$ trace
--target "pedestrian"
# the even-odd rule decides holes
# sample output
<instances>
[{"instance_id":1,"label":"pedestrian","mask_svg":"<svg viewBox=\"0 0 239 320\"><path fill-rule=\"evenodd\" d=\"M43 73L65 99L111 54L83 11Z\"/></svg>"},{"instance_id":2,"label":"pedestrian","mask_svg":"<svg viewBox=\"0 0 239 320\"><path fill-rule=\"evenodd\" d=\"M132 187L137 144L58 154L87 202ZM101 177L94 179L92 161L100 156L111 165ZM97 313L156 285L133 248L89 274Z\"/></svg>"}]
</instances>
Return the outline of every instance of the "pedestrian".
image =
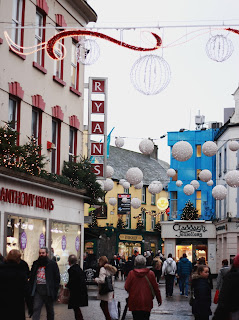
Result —
<instances>
[{"instance_id":1,"label":"pedestrian","mask_svg":"<svg viewBox=\"0 0 239 320\"><path fill-rule=\"evenodd\" d=\"M200 257L198 260L198 264L194 267L196 267L200 265L207 265L207 266L209 269L209 274L208 281L211 288L212 290L213 288L213 279L210 268L207 264L206 261L205 257Z\"/></svg>"},{"instance_id":2,"label":"pedestrian","mask_svg":"<svg viewBox=\"0 0 239 320\"><path fill-rule=\"evenodd\" d=\"M176 262L173 260L172 255L170 252L168 255L168 258L164 261L162 269L162 274L165 278L166 286L166 297L172 297L173 293L173 289L175 276L177 267L176 266Z\"/></svg>"},{"instance_id":3,"label":"pedestrian","mask_svg":"<svg viewBox=\"0 0 239 320\"><path fill-rule=\"evenodd\" d=\"M155 295L159 306L162 304L161 294L156 281L154 273L150 269L146 267L146 258L142 255L138 255L135 259L135 268L129 272L128 276L125 283L125 290L129 293L128 302L128 306L130 311L132 311L133 319L136 320L148 320L150 317L150 313L153 306L153 300Z\"/></svg>"},{"instance_id":4,"label":"pedestrian","mask_svg":"<svg viewBox=\"0 0 239 320\"><path fill-rule=\"evenodd\" d=\"M187 258L187 256L185 252L182 257L179 261L178 264L178 268L177 273L179 277L180 295L184 295L185 293L185 297L188 297L188 293L189 279L190 276L192 271L192 264Z\"/></svg>"},{"instance_id":5,"label":"pedestrian","mask_svg":"<svg viewBox=\"0 0 239 320\"><path fill-rule=\"evenodd\" d=\"M209 320L209 316L212 314L210 306L211 306L211 289L208 280L209 274L209 270L208 266L204 265L199 265L197 269L197 273L192 275L192 289L194 297L194 300L192 304L192 312L195 318L195 320Z\"/></svg>"},{"instance_id":6,"label":"pedestrian","mask_svg":"<svg viewBox=\"0 0 239 320\"><path fill-rule=\"evenodd\" d=\"M159 256L155 256L154 260L153 258L152 271L154 272L156 279L157 283L159 283L160 277L161 279L162 271L162 262Z\"/></svg>"},{"instance_id":7,"label":"pedestrian","mask_svg":"<svg viewBox=\"0 0 239 320\"><path fill-rule=\"evenodd\" d=\"M34 261L31 269L29 282L30 284L31 295L33 298L33 320L40 320L41 311L43 304L45 304L47 313L47 320L54 320L54 302L57 298L59 288L60 280L60 275L58 266L56 262L48 258L48 247L43 247L39 249L39 258L35 261Z\"/></svg>"},{"instance_id":8,"label":"pedestrian","mask_svg":"<svg viewBox=\"0 0 239 320\"><path fill-rule=\"evenodd\" d=\"M213 317L213 320L239 320L239 289L238 291L239 285L239 253L234 259L231 269L225 274L220 292L218 302L218 304Z\"/></svg>"},{"instance_id":9,"label":"pedestrian","mask_svg":"<svg viewBox=\"0 0 239 320\"><path fill-rule=\"evenodd\" d=\"M226 259L222 260L222 266L219 271L217 279L216 290L219 290L219 293L222 287L223 281L223 280L226 274L230 269L230 267L228 265L228 261L229 260Z\"/></svg>"},{"instance_id":10,"label":"pedestrian","mask_svg":"<svg viewBox=\"0 0 239 320\"><path fill-rule=\"evenodd\" d=\"M29 301L30 296L29 293L29 287L26 274L24 270L20 264L21 258L21 254L19 250L13 249L8 253L5 262L0 264L0 291L1 313L2 317L9 320L25 320L25 301L27 304L28 308L30 308Z\"/></svg>"},{"instance_id":11,"label":"pedestrian","mask_svg":"<svg viewBox=\"0 0 239 320\"><path fill-rule=\"evenodd\" d=\"M134 267L134 262L135 258L139 255L139 253L138 249L135 249L134 252L134 254L133 254L131 259L132 263L132 268L131 271Z\"/></svg>"},{"instance_id":12,"label":"pedestrian","mask_svg":"<svg viewBox=\"0 0 239 320\"><path fill-rule=\"evenodd\" d=\"M113 259L110 260L110 264L116 268L117 270L115 275L115 279L118 279L119 269L119 261L116 254L115 256L114 254Z\"/></svg>"},{"instance_id":13,"label":"pedestrian","mask_svg":"<svg viewBox=\"0 0 239 320\"><path fill-rule=\"evenodd\" d=\"M69 278L68 282L66 285L70 292L70 295L68 305L68 309L72 309L74 310L75 318L77 320L83 320L83 315L82 315L80 307L88 306L88 298L87 289L84 272L77 263L77 259L76 255L72 254L68 257L68 262L70 267L68 270Z\"/></svg>"},{"instance_id":14,"label":"pedestrian","mask_svg":"<svg viewBox=\"0 0 239 320\"><path fill-rule=\"evenodd\" d=\"M153 258L153 257L150 251L146 251L146 266L152 266Z\"/></svg>"},{"instance_id":15,"label":"pedestrian","mask_svg":"<svg viewBox=\"0 0 239 320\"><path fill-rule=\"evenodd\" d=\"M105 281L106 276L113 276L117 271L116 267L112 266L113 265L108 264L108 258L105 256L101 256L99 259L99 266L100 268L99 277L95 278L95 282L99 284L99 291L100 291L101 286ZM108 302L112 300L114 296L114 292L113 291L102 295L99 292L98 295L97 297L100 301L101 299L100 306L104 314L106 320L111 320L108 307Z\"/></svg>"},{"instance_id":16,"label":"pedestrian","mask_svg":"<svg viewBox=\"0 0 239 320\"><path fill-rule=\"evenodd\" d=\"M119 262L119 269L121 273L121 280L124 280L125 278L126 262L125 256L123 255L122 255Z\"/></svg>"}]
</instances>

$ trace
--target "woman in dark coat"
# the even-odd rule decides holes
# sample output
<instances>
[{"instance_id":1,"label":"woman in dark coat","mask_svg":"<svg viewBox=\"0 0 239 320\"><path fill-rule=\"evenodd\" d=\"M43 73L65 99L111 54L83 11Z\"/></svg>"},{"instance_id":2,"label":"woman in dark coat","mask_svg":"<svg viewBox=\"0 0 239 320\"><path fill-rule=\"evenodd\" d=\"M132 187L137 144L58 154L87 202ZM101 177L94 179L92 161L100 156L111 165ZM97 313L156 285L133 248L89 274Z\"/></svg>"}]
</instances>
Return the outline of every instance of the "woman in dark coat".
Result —
<instances>
[{"instance_id":1,"label":"woman in dark coat","mask_svg":"<svg viewBox=\"0 0 239 320\"><path fill-rule=\"evenodd\" d=\"M69 290L70 292L70 296L68 304L68 309L73 309L75 314L75 319L78 320L83 320L83 316L81 312L80 307L88 306L88 298L87 289L84 272L77 263L77 257L74 255L70 255L68 259L68 260L70 267L68 270L69 276L69 280L66 286Z\"/></svg>"},{"instance_id":2,"label":"woman in dark coat","mask_svg":"<svg viewBox=\"0 0 239 320\"><path fill-rule=\"evenodd\" d=\"M195 320L209 320L209 316L212 314L211 309L211 290L210 285L208 281L209 274L209 270L208 266L203 265L199 265L197 269L197 274L193 274L192 279L192 289L194 293L195 300L193 301L192 310L193 315L194 313Z\"/></svg>"},{"instance_id":3,"label":"woman in dark coat","mask_svg":"<svg viewBox=\"0 0 239 320\"><path fill-rule=\"evenodd\" d=\"M20 264L21 258L21 254L19 250L12 249L8 254L5 262L0 265L0 292L1 310L1 314L6 316L6 319L11 320L25 320L25 301L29 303L29 289L28 285L27 276L24 269Z\"/></svg>"}]
</instances>

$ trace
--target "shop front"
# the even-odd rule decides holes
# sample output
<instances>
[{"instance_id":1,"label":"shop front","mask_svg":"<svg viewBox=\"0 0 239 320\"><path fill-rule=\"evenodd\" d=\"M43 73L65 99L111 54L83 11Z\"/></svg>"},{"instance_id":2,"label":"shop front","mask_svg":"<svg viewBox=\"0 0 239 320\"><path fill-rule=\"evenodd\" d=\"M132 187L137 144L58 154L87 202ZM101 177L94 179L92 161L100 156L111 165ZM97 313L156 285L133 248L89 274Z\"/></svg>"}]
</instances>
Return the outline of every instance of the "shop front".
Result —
<instances>
[{"instance_id":1,"label":"shop front","mask_svg":"<svg viewBox=\"0 0 239 320\"><path fill-rule=\"evenodd\" d=\"M61 186L61 189L53 183L44 181L40 178L32 177L17 173L12 176L0 172L0 209L1 217L0 222L1 226L0 231L0 252L5 256L12 249L17 249L21 251L22 257L28 264L31 269L33 261L38 258L39 248L46 246L49 248L49 257L57 261L63 280L68 268L68 256L75 253L83 266L83 249L82 245L83 241L84 219L84 196L78 192L69 187Z\"/></svg>"},{"instance_id":2,"label":"shop front","mask_svg":"<svg viewBox=\"0 0 239 320\"><path fill-rule=\"evenodd\" d=\"M184 253L185 253L190 261L193 262L203 256L210 267L212 273L216 274L216 232L214 224L210 221L196 220L184 221L178 220L180 221L175 220L173 221L169 221L161 222L161 227L162 237L164 240L164 253L166 258L170 252L177 262Z\"/></svg>"},{"instance_id":3,"label":"shop front","mask_svg":"<svg viewBox=\"0 0 239 320\"><path fill-rule=\"evenodd\" d=\"M143 250L142 246L143 242L142 243L143 239L142 235L124 234L119 234L118 239L118 252L120 256L125 256L126 260L134 254L134 250L136 250L140 253L138 254L142 254Z\"/></svg>"}]
</instances>

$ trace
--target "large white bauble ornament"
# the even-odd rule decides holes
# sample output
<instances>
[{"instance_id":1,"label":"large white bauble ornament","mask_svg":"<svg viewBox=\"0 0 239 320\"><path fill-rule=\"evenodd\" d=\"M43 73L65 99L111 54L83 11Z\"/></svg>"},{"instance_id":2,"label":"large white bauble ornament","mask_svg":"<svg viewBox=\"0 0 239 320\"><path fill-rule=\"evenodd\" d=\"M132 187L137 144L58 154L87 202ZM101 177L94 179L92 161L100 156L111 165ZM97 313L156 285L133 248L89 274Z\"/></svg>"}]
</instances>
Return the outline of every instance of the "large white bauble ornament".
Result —
<instances>
[{"instance_id":1,"label":"large white bauble ornament","mask_svg":"<svg viewBox=\"0 0 239 320\"><path fill-rule=\"evenodd\" d=\"M207 183L208 186L212 186L214 184L213 180L209 180Z\"/></svg>"},{"instance_id":2,"label":"large white bauble ornament","mask_svg":"<svg viewBox=\"0 0 239 320\"><path fill-rule=\"evenodd\" d=\"M167 175L170 177L172 177L176 175L176 171L172 168L171 168L167 170Z\"/></svg>"},{"instance_id":3,"label":"large white bauble ornament","mask_svg":"<svg viewBox=\"0 0 239 320\"><path fill-rule=\"evenodd\" d=\"M127 181L125 181L122 185L124 189L129 189L130 187L130 183Z\"/></svg>"},{"instance_id":4,"label":"large white bauble ornament","mask_svg":"<svg viewBox=\"0 0 239 320\"><path fill-rule=\"evenodd\" d=\"M210 179L211 181L212 175L211 171L207 170L209 169L205 169L203 170L199 173L199 179L204 182L208 182Z\"/></svg>"},{"instance_id":5,"label":"large white bauble ornament","mask_svg":"<svg viewBox=\"0 0 239 320\"><path fill-rule=\"evenodd\" d=\"M131 206L135 209L138 209L141 205L141 200L138 198L132 198L131 202Z\"/></svg>"},{"instance_id":6,"label":"large white bauble ornament","mask_svg":"<svg viewBox=\"0 0 239 320\"><path fill-rule=\"evenodd\" d=\"M140 92L146 95L154 95L159 93L166 88L170 81L171 73L170 68L168 64L162 57L155 55L145 55L137 60L132 67L130 75L131 81L136 89Z\"/></svg>"},{"instance_id":7,"label":"large white bauble ornament","mask_svg":"<svg viewBox=\"0 0 239 320\"><path fill-rule=\"evenodd\" d=\"M114 170L111 166L107 166L106 169L106 178L111 178L113 175L114 174Z\"/></svg>"},{"instance_id":8,"label":"large white bauble ornament","mask_svg":"<svg viewBox=\"0 0 239 320\"><path fill-rule=\"evenodd\" d=\"M135 189L142 189L143 185L143 181L141 181L141 182L135 185L134 186Z\"/></svg>"},{"instance_id":9,"label":"large white bauble ornament","mask_svg":"<svg viewBox=\"0 0 239 320\"><path fill-rule=\"evenodd\" d=\"M78 42L77 47L77 53L76 51L77 57L77 61L80 62L85 65L90 65L95 63L98 59L100 55L100 48L98 44L95 40L91 39L82 39Z\"/></svg>"},{"instance_id":10,"label":"large white bauble ornament","mask_svg":"<svg viewBox=\"0 0 239 320\"><path fill-rule=\"evenodd\" d=\"M186 161L191 158L191 157L193 153L193 149L191 145L186 141L180 141L176 143L175 143L172 148L172 155L176 160L181 161Z\"/></svg>"},{"instance_id":11,"label":"large white bauble ornament","mask_svg":"<svg viewBox=\"0 0 239 320\"><path fill-rule=\"evenodd\" d=\"M124 146L124 139L120 137L118 137L115 139L115 143L116 147L119 147L120 148Z\"/></svg>"},{"instance_id":12,"label":"large white bauble ornament","mask_svg":"<svg viewBox=\"0 0 239 320\"><path fill-rule=\"evenodd\" d=\"M226 37L218 34L219 35L213 36L208 40L208 41L206 45L206 52L209 58L213 60L218 62L222 62L226 60L230 57L233 52L234 48L233 47L232 41Z\"/></svg>"},{"instance_id":13,"label":"large white bauble ornament","mask_svg":"<svg viewBox=\"0 0 239 320\"><path fill-rule=\"evenodd\" d=\"M232 151L237 151L239 148L239 143L237 141L233 140L229 142L229 149Z\"/></svg>"},{"instance_id":14,"label":"large white bauble ornament","mask_svg":"<svg viewBox=\"0 0 239 320\"><path fill-rule=\"evenodd\" d=\"M192 195L194 193L195 189L194 188L191 184L188 184L184 186L183 190L186 195Z\"/></svg>"},{"instance_id":15,"label":"large white bauble ornament","mask_svg":"<svg viewBox=\"0 0 239 320\"><path fill-rule=\"evenodd\" d=\"M120 179L119 182L120 185L123 185L124 181L125 182L127 181L124 179Z\"/></svg>"},{"instance_id":16,"label":"large white bauble ornament","mask_svg":"<svg viewBox=\"0 0 239 320\"><path fill-rule=\"evenodd\" d=\"M140 142L139 147L139 149L143 154L148 155L152 153L154 149L154 143L149 139L144 139Z\"/></svg>"},{"instance_id":17,"label":"large white bauble ornament","mask_svg":"<svg viewBox=\"0 0 239 320\"><path fill-rule=\"evenodd\" d=\"M209 157L214 156L217 152L218 148L216 144L212 141L209 141L205 142L202 146L202 150L203 154Z\"/></svg>"},{"instance_id":18,"label":"large white bauble ornament","mask_svg":"<svg viewBox=\"0 0 239 320\"><path fill-rule=\"evenodd\" d=\"M181 187L183 184L184 183L180 180L177 180L176 182L176 186Z\"/></svg>"},{"instance_id":19,"label":"large white bauble ornament","mask_svg":"<svg viewBox=\"0 0 239 320\"><path fill-rule=\"evenodd\" d=\"M226 198L227 194L227 189L222 185L219 185L215 186L212 190L212 196L217 200L222 200Z\"/></svg>"},{"instance_id":20,"label":"large white bauble ornament","mask_svg":"<svg viewBox=\"0 0 239 320\"><path fill-rule=\"evenodd\" d=\"M229 172L225 175L225 180L228 185L232 187L239 187L239 171L237 170L233 170Z\"/></svg>"},{"instance_id":21,"label":"large white bauble ornament","mask_svg":"<svg viewBox=\"0 0 239 320\"><path fill-rule=\"evenodd\" d=\"M126 178L129 183L134 185L137 184L142 181L143 177L143 174L141 170L137 167L133 167L129 169L128 170L126 173Z\"/></svg>"},{"instance_id":22,"label":"large white bauble ornament","mask_svg":"<svg viewBox=\"0 0 239 320\"><path fill-rule=\"evenodd\" d=\"M113 197L109 199L109 204L113 206L115 206L117 202L116 198Z\"/></svg>"},{"instance_id":23,"label":"large white bauble ornament","mask_svg":"<svg viewBox=\"0 0 239 320\"><path fill-rule=\"evenodd\" d=\"M198 181L196 180L192 180L190 183L194 188L196 191L198 189L200 185Z\"/></svg>"},{"instance_id":24,"label":"large white bauble ornament","mask_svg":"<svg viewBox=\"0 0 239 320\"><path fill-rule=\"evenodd\" d=\"M152 194L157 194L161 192L162 190L160 184L156 183L151 183L148 187L148 191Z\"/></svg>"},{"instance_id":25,"label":"large white bauble ornament","mask_svg":"<svg viewBox=\"0 0 239 320\"><path fill-rule=\"evenodd\" d=\"M125 203L129 202L128 201L128 199L129 198L126 197L122 198L122 202Z\"/></svg>"},{"instance_id":26,"label":"large white bauble ornament","mask_svg":"<svg viewBox=\"0 0 239 320\"><path fill-rule=\"evenodd\" d=\"M104 190L104 181L102 180L96 180L96 181L100 186L101 189Z\"/></svg>"},{"instance_id":27,"label":"large white bauble ornament","mask_svg":"<svg viewBox=\"0 0 239 320\"><path fill-rule=\"evenodd\" d=\"M113 189L114 185L114 183L112 179L106 178L108 179L104 180L104 190L107 192Z\"/></svg>"}]
</instances>

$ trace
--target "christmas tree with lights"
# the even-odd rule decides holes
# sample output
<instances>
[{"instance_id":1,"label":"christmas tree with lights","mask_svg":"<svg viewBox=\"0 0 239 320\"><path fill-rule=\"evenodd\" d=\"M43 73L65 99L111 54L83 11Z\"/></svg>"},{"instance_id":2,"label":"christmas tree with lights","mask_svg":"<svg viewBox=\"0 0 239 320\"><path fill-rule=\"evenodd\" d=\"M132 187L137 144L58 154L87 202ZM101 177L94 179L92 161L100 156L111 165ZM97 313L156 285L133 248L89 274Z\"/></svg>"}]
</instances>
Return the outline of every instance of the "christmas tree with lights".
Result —
<instances>
[{"instance_id":1,"label":"christmas tree with lights","mask_svg":"<svg viewBox=\"0 0 239 320\"><path fill-rule=\"evenodd\" d=\"M119 218L118 219L117 224L117 228L120 229L125 229L126 227L125 223L121 217Z\"/></svg>"},{"instance_id":2,"label":"christmas tree with lights","mask_svg":"<svg viewBox=\"0 0 239 320\"><path fill-rule=\"evenodd\" d=\"M181 220L198 220L199 218L198 213L197 215L198 210L194 207L191 201L189 201L191 200L187 201L185 206L183 210L183 212L181 216Z\"/></svg>"},{"instance_id":3,"label":"christmas tree with lights","mask_svg":"<svg viewBox=\"0 0 239 320\"><path fill-rule=\"evenodd\" d=\"M137 226L136 224L136 229L140 229L140 230L144 228L143 222L142 219L142 215L140 212L138 219Z\"/></svg>"}]
</instances>

